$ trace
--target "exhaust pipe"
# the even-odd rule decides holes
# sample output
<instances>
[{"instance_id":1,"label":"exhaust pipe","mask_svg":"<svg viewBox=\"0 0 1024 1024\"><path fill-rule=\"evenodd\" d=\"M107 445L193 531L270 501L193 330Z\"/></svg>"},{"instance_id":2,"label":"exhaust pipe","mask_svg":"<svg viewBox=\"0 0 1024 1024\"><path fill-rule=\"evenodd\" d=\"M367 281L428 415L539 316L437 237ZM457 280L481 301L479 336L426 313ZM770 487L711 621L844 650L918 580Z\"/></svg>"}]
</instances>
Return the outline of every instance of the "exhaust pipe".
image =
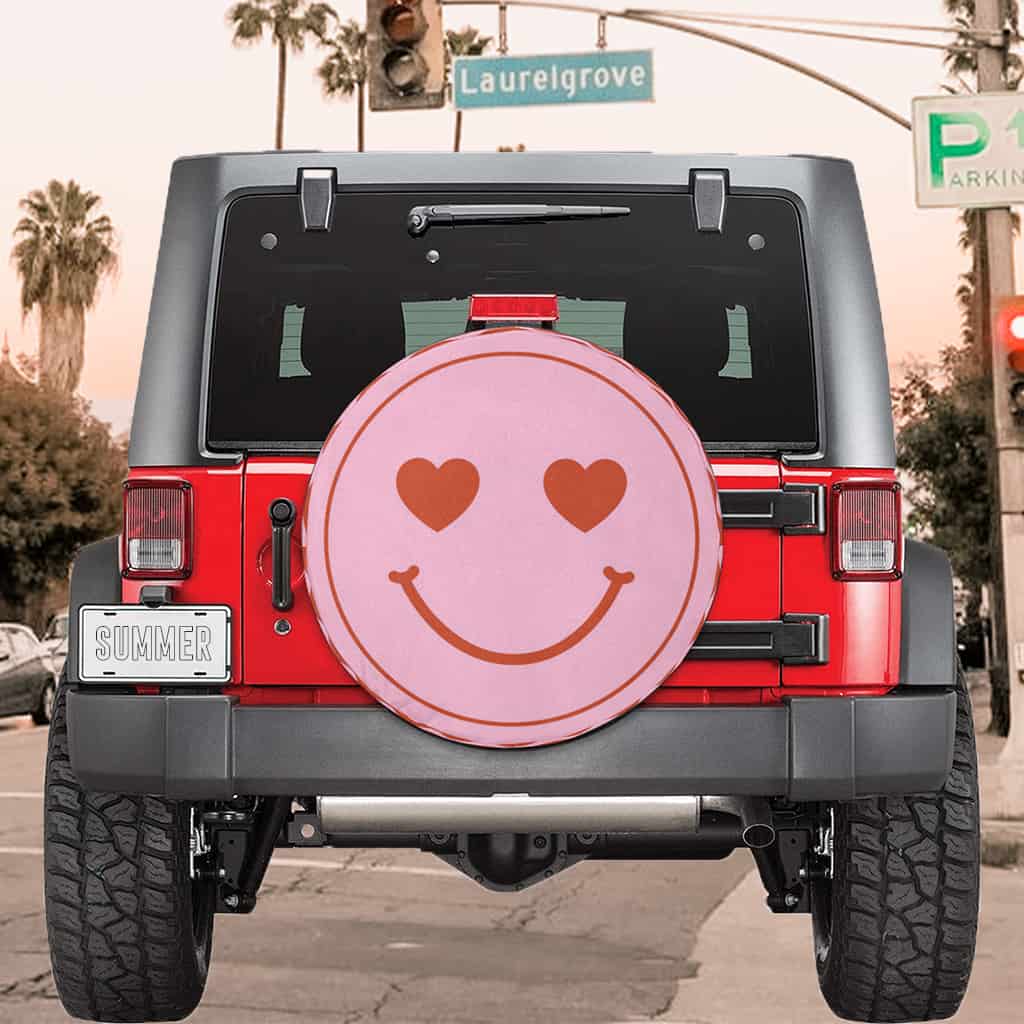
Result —
<instances>
[{"instance_id":1,"label":"exhaust pipe","mask_svg":"<svg viewBox=\"0 0 1024 1024\"><path fill-rule=\"evenodd\" d=\"M474 834L552 832L670 832L697 833L702 798L691 796L595 797L573 796L532 796L528 794L497 794L487 797L455 797L389 796L385 797L325 796L317 798L321 829L324 835L356 833L469 833Z\"/></svg>"},{"instance_id":2,"label":"exhaust pipe","mask_svg":"<svg viewBox=\"0 0 1024 1024\"><path fill-rule=\"evenodd\" d=\"M776 841L769 803L763 798L678 796L533 796L522 793L472 797L388 796L321 796L317 802L321 831L326 837L368 834L465 833L473 834L554 832L575 833L654 833L695 834L700 832L702 811L724 813L740 819L742 842L752 849L763 849Z\"/></svg>"},{"instance_id":3,"label":"exhaust pipe","mask_svg":"<svg viewBox=\"0 0 1024 1024\"><path fill-rule=\"evenodd\" d=\"M774 844L776 837L776 831L773 824L770 806L767 799L755 797L703 797L703 806L705 810L713 810L731 814L740 818L742 826L741 836L744 844L751 849L763 849Z\"/></svg>"}]
</instances>

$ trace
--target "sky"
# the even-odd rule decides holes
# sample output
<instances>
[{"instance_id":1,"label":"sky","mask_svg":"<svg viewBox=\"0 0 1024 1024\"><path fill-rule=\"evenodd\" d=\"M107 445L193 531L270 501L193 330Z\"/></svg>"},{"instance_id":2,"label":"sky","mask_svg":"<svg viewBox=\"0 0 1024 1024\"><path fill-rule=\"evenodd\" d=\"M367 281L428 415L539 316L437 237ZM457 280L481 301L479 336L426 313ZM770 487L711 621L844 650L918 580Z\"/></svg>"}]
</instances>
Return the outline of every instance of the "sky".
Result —
<instances>
[{"instance_id":1,"label":"sky","mask_svg":"<svg viewBox=\"0 0 1024 1024\"><path fill-rule=\"evenodd\" d=\"M72 178L100 196L118 231L122 267L117 279L105 285L88 320L82 392L118 432L128 427L145 329L170 164L180 154L269 148L273 142L277 58L269 43L246 49L233 48L225 17L228 0L178 0L172 5L116 0L87 5L78 0L49 0L43 19L37 5L5 2L0 50L0 332L8 331L13 351L33 354L37 344L37 320L22 321L15 272L7 259L21 196L55 178ZM610 20L607 39L610 49L654 48L654 103L466 112L462 149L488 151L522 142L531 150L651 150L665 152L809 153L848 157L857 167L875 260L891 366L911 357L930 359L959 335L954 289L965 264L956 244L956 211L915 209L911 133L838 93L776 65L714 43L655 28ZM908 117L913 96L936 94L945 80L939 52L744 30L723 30L821 69ZM289 63L285 147L346 150L355 148L355 103L322 98L314 72L321 56L313 49ZM511 8L508 19L510 53L576 52L594 48L597 28L594 16ZM443 111L369 113L366 147L377 150L446 150L452 146L453 112ZM776 0L771 12L871 19L943 25L942 0L861 0L855 6L818 0ZM445 6L446 28L475 24L488 34L497 33L495 6ZM756 0L692 0L692 10L765 13L765 4ZM342 17L364 18L364 3L342 0L333 4Z\"/></svg>"}]
</instances>

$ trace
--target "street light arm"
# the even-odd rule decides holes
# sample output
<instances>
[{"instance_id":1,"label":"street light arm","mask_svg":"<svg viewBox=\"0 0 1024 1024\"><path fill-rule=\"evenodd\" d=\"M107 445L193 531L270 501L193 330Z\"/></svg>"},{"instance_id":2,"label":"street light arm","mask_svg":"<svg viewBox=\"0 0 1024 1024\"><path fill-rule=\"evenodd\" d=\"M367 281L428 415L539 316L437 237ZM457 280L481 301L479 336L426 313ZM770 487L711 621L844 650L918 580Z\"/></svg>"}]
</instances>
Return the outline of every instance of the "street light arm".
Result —
<instances>
[{"instance_id":1,"label":"street light arm","mask_svg":"<svg viewBox=\"0 0 1024 1024\"><path fill-rule=\"evenodd\" d=\"M655 26L691 35L734 48L780 65L812 79L866 106L907 130L912 130L910 121L884 105L856 89L813 68L775 52L702 27L631 10L612 11L594 6L563 3L552 0L500 0L502 5L556 10L616 18ZM499 0L442 0L445 6L486 6L499 5Z\"/></svg>"},{"instance_id":2,"label":"street light arm","mask_svg":"<svg viewBox=\"0 0 1024 1024\"><path fill-rule=\"evenodd\" d=\"M864 93L811 67L772 51L698 26L680 24L671 20L648 16L638 17L624 13L628 19L641 21L682 32L735 48L788 68L839 92L875 111L909 131L912 127L910 121Z\"/></svg>"}]
</instances>

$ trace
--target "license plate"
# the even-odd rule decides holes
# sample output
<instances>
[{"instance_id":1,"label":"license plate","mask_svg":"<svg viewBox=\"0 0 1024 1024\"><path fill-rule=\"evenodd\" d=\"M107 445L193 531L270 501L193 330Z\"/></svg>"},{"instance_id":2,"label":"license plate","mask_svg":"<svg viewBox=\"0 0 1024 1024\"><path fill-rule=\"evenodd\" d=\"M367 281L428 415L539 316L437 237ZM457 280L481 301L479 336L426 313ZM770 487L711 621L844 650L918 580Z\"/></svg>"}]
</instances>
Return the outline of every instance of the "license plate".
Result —
<instances>
[{"instance_id":1,"label":"license plate","mask_svg":"<svg viewBox=\"0 0 1024 1024\"><path fill-rule=\"evenodd\" d=\"M97 682L120 680L142 683L186 682L223 683L230 680L230 609L224 606L183 605L158 607L116 605L112 606L82 606L79 618L79 677L82 681Z\"/></svg>"}]
</instances>

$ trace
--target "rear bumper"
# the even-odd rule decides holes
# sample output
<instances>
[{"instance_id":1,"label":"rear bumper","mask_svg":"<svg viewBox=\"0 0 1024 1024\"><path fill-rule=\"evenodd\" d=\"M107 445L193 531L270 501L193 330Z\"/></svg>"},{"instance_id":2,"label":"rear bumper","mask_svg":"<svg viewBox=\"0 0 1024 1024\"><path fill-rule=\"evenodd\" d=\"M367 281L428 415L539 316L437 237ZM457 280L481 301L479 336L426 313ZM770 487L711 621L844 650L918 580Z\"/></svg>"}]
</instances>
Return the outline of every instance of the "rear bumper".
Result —
<instances>
[{"instance_id":1,"label":"rear bumper","mask_svg":"<svg viewBox=\"0 0 1024 1024\"><path fill-rule=\"evenodd\" d=\"M232 698L216 695L121 695L82 690L68 692L69 745L73 768L86 788L101 791L159 794L188 799L212 799L243 795L490 795L504 792L537 795L730 795L783 796L796 801L847 800L862 796L933 791L941 788L951 768L956 704L951 687L860 698L793 698L778 706L734 707L639 708L595 732L553 746L524 749L483 749L454 743L420 731L384 709L371 707L243 706Z\"/></svg>"}]
</instances>

